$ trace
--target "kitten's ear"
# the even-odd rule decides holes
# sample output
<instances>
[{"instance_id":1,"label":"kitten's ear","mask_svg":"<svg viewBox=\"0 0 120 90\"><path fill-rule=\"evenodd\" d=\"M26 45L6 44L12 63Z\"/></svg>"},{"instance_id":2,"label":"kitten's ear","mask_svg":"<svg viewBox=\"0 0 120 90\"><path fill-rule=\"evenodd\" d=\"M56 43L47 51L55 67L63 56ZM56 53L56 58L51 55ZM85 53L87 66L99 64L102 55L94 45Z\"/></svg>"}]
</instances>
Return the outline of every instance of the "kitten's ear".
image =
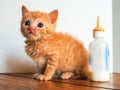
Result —
<instances>
[{"instance_id":1,"label":"kitten's ear","mask_svg":"<svg viewBox=\"0 0 120 90\"><path fill-rule=\"evenodd\" d=\"M58 16L58 10L55 10L53 11L48 14L53 25L57 20Z\"/></svg>"},{"instance_id":2,"label":"kitten's ear","mask_svg":"<svg viewBox=\"0 0 120 90\"><path fill-rule=\"evenodd\" d=\"M27 14L29 13L28 9L23 5L22 6L22 15L23 17Z\"/></svg>"}]
</instances>

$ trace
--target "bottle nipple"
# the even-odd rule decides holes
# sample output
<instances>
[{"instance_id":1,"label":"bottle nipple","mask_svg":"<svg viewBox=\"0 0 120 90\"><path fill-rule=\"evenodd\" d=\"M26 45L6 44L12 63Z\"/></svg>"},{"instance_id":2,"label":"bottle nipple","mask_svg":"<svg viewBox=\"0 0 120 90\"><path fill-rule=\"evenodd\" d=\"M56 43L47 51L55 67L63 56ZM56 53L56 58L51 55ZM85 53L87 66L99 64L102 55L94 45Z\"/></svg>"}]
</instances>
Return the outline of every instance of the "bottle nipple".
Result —
<instances>
[{"instance_id":1,"label":"bottle nipple","mask_svg":"<svg viewBox=\"0 0 120 90\"><path fill-rule=\"evenodd\" d=\"M105 30L101 27L100 26L100 19L98 15L97 20L97 24L94 30L93 29L94 32L99 31L103 31Z\"/></svg>"}]
</instances>

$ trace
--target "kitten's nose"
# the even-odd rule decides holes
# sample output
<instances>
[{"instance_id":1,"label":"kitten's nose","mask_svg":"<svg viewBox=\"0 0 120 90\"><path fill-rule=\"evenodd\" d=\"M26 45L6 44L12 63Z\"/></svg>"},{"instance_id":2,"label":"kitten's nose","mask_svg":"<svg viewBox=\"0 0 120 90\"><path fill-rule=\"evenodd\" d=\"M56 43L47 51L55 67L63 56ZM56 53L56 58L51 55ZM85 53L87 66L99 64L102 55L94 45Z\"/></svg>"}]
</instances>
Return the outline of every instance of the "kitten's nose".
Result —
<instances>
[{"instance_id":1,"label":"kitten's nose","mask_svg":"<svg viewBox=\"0 0 120 90\"><path fill-rule=\"evenodd\" d=\"M31 26L28 28L28 29L30 33L35 34L35 28Z\"/></svg>"}]
</instances>

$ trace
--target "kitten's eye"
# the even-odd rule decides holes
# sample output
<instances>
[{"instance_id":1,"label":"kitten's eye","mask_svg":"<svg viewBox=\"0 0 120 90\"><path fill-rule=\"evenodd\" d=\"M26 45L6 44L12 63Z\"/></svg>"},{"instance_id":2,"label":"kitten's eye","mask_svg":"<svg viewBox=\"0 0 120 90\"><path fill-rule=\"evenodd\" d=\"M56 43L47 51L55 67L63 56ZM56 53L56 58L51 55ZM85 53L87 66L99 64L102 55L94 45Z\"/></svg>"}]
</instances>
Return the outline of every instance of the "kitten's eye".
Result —
<instances>
[{"instance_id":1,"label":"kitten's eye","mask_svg":"<svg viewBox=\"0 0 120 90\"><path fill-rule=\"evenodd\" d=\"M42 28L44 26L43 23L39 23L37 26L40 28Z\"/></svg>"},{"instance_id":2,"label":"kitten's eye","mask_svg":"<svg viewBox=\"0 0 120 90\"><path fill-rule=\"evenodd\" d=\"M28 20L29 21L25 21L25 25L28 26L30 26L30 21Z\"/></svg>"}]
</instances>

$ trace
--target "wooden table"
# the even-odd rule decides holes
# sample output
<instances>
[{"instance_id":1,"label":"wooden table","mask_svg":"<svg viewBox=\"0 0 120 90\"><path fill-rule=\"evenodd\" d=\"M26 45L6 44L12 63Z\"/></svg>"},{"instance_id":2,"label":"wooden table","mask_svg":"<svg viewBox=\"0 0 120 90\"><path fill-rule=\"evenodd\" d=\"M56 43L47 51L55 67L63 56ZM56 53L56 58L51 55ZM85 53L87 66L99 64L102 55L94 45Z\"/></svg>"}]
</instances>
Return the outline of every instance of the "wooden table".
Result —
<instances>
[{"instance_id":1,"label":"wooden table","mask_svg":"<svg viewBox=\"0 0 120 90\"><path fill-rule=\"evenodd\" d=\"M0 74L0 90L112 90L110 89L116 90L120 90L120 74L111 74L111 78L109 82L102 83L98 82L93 82L85 80L80 80L76 79L78 80L73 79L67 80L56 79L49 81L39 81L31 78L32 75L30 74Z\"/></svg>"}]
</instances>

